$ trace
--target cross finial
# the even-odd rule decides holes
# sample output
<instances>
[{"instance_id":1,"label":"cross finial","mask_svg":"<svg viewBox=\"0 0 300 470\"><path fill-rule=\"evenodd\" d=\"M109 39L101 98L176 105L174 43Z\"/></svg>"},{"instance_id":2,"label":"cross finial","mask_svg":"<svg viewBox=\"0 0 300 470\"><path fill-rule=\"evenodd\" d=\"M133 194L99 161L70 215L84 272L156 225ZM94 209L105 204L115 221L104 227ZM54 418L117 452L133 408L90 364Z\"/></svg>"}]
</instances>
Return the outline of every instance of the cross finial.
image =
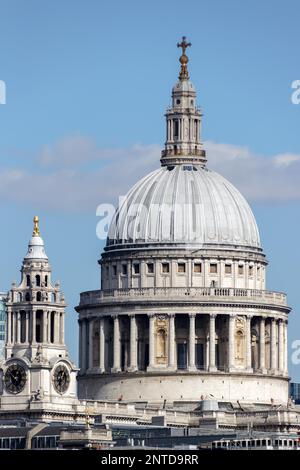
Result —
<instances>
[{"instance_id":1,"label":"cross finial","mask_svg":"<svg viewBox=\"0 0 300 470\"><path fill-rule=\"evenodd\" d=\"M179 77L180 80L189 79L188 69L187 68L188 58L185 52L187 48L187 47L191 47L192 44L191 43L186 41L186 37L184 36L183 35L181 43L177 43L177 47L181 47L182 49L182 54L179 60L181 64L181 68L180 72Z\"/></svg>"},{"instance_id":2,"label":"cross finial","mask_svg":"<svg viewBox=\"0 0 300 470\"><path fill-rule=\"evenodd\" d=\"M177 43L177 47L181 47L182 49L182 55L185 55L185 52L187 47L191 47L192 44L189 42L188 44L186 41L186 37L184 36L182 37L182 41L181 43Z\"/></svg>"},{"instance_id":3,"label":"cross finial","mask_svg":"<svg viewBox=\"0 0 300 470\"><path fill-rule=\"evenodd\" d=\"M39 218L38 216L34 216L33 221L34 223L33 236L38 236L40 235L39 222Z\"/></svg>"}]
</instances>

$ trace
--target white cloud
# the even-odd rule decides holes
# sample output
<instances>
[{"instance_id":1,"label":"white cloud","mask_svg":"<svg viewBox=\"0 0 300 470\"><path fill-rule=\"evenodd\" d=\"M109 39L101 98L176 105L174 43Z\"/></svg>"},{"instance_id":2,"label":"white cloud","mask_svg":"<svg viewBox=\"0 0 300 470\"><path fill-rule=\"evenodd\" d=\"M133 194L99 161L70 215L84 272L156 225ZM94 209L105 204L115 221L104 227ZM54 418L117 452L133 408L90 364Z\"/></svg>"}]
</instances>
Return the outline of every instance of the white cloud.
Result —
<instances>
[{"instance_id":1,"label":"white cloud","mask_svg":"<svg viewBox=\"0 0 300 470\"><path fill-rule=\"evenodd\" d=\"M275 166L280 167L287 167L291 165L291 164L300 160L300 156L299 155L291 154L280 154L274 157Z\"/></svg>"},{"instance_id":2,"label":"white cloud","mask_svg":"<svg viewBox=\"0 0 300 470\"><path fill-rule=\"evenodd\" d=\"M220 173L231 181L239 189L249 202L254 201L275 202L273 203L300 199L300 188L299 184L300 172L300 155L292 154L280 154L269 157L256 154L246 148L237 146L228 146L228 144L217 144L213 142L207 142L204 144L207 151L209 166ZM233 153L236 158L231 158Z\"/></svg>"},{"instance_id":3,"label":"white cloud","mask_svg":"<svg viewBox=\"0 0 300 470\"><path fill-rule=\"evenodd\" d=\"M34 203L37 209L50 209L62 211L95 211L98 204L116 202L119 195L124 195L135 182L149 172L159 167L161 145L136 145L127 149L100 149L93 140L83 136L73 136L58 142L54 145L43 148L35 158L35 171L19 168L0 168L0 199L28 203ZM208 141L204 143L208 160L208 167L220 173L234 184L249 201L259 201L274 202L296 200L300 200L300 155L290 154L281 154L270 157L255 154L245 147Z\"/></svg>"}]
</instances>

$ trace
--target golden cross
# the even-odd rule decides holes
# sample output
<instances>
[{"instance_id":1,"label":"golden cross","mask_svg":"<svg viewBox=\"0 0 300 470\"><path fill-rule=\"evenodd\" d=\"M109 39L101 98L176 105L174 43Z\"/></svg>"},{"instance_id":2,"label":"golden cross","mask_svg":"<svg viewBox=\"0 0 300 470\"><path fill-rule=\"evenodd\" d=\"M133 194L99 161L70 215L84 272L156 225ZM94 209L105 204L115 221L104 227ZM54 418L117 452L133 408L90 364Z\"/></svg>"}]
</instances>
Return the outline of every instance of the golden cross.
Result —
<instances>
[{"instance_id":1,"label":"golden cross","mask_svg":"<svg viewBox=\"0 0 300 470\"><path fill-rule=\"evenodd\" d=\"M192 44L189 42L188 44L186 41L186 37L184 36L182 37L182 41L181 43L177 43L177 47L181 47L182 49L182 55L185 55L185 52L187 47L191 47Z\"/></svg>"}]
</instances>

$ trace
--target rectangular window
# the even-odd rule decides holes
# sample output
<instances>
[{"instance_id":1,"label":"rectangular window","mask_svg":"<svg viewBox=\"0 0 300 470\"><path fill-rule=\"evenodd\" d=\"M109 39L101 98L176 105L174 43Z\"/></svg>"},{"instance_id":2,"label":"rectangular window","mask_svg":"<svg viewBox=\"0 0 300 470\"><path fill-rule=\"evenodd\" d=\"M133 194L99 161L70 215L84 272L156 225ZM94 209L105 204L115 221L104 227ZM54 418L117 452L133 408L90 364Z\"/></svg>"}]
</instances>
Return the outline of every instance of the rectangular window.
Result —
<instances>
[{"instance_id":1,"label":"rectangular window","mask_svg":"<svg viewBox=\"0 0 300 470\"><path fill-rule=\"evenodd\" d=\"M185 273L186 269L186 264L184 263L178 263L178 273Z\"/></svg>"},{"instance_id":2,"label":"rectangular window","mask_svg":"<svg viewBox=\"0 0 300 470\"><path fill-rule=\"evenodd\" d=\"M238 273L239 275L243 275L244 273L244 266L243 265L239 265L238 268Z\"/></svg>"},{"instance_id":3,"label":"rectangular window","mask_svg":"<svg viewBox=\"0 0 300 470\"><path fill-rule=\"evenodd\" d=\"M133 263L134 273L135 274L139 274L140 272L140 265L136 263L134 265Z\"/></svg>"},{"instance_id":4,"label":"rectangular window","mask_svg":"<svg viewBox=\"0 0 300 470\"><path fill-rule=\"evenodd\" d=\"M232 272L232 265L230 264L225 264L225 274L231 274Z\"/></svg>"},{"instance_id":5,"label":"rectangular window","mask_svg":"<svg viewBox=\"0 0 300 470\"><path fill-rule=\"evenodd\" d=\"M122 264L122 273L123 275L127 275L127 265L126 264Z\"/></svg>"},{"instance_id":6,"label":"rectangular window","mask_svg":"<svg viewBox=\"0 0 300 470\"><path fill-rule=\"evenodd\" d=\"M115 265L113 265L113 275L116 276L117 274L117 266Z\"/></svg>"},{"instance_id":7,"label":"rectangular window","mask_svg":"<svg viewBox=\"0 0 300 470\"><path fill-rule=\"evenodd\" d=\"M194 272L197 273L201 273L202 271L202 267L201 263L194 263Z\"/></svg>"},{"instance_id":8,"label":"rectangular window","mask_svg":"<svg viewBox=\"0 0 300 470\"><path fill-rule=\"evenodd\" d=\"M217 272L217 264L215 263L211 263L210 266L210 273L212 274L216 274Z\"/></svg>"},{"instance_id":9,"label":"rectangular window","mask_svg":"<svg viewBox=\"0 0 300 470\"><path fill-rule=\"evenodd\" d=\"M253 266L249 266L249 276L253 276Z\"/></svg>"},{"instance_id":10,"label":"rectangular window","mask_svg":"<svg viewBox=\"0 0 300 470\"><path fill-rule=\"evenodd\" d=\"M162 263L162 272L165 273L169 273L169 263Z\"/></svg>"},{"instance_id":11,"label":"rectangular window","mask_svg":"<svg viewBox=\"0 0 300 470\"><path fill-rule=\"evenodd\" d=\"M148 274L153 274L154 272L154 263L147 263L147 266Z\"/></svg>"}]
</instances>

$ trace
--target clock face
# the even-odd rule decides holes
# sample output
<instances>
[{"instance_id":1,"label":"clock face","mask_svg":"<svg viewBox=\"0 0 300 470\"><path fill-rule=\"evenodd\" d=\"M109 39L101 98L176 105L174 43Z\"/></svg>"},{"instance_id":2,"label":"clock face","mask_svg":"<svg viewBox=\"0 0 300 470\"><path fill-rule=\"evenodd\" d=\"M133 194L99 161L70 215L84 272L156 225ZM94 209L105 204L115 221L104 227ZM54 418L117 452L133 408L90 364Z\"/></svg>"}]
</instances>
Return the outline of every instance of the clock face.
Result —
<instances>
[{"instance_id":1,"label":"clock face","mask_svg":"<svg viewBox=\"0 0 300 470\"><path fill-rule=\"evenodd\" d=\"M69 386L70 380L70 375L68 370L66 366L62 365L58 365L55 370L53 376L54 387L58 393L62 394L66 392Z\"/></svg>"},{"instance_id":2,"label":"clock face","mask_svg":"<svg viewBox=\"0 0 300 470\"><path fill-rule=\"evenodd\" d=\"M24 368L19 364L11 364L7 369L4 376L4 383L6 388L10 393L17 394L21 392L24 388L26 383L26 372Z\"/></svg>"}]
</instances>

